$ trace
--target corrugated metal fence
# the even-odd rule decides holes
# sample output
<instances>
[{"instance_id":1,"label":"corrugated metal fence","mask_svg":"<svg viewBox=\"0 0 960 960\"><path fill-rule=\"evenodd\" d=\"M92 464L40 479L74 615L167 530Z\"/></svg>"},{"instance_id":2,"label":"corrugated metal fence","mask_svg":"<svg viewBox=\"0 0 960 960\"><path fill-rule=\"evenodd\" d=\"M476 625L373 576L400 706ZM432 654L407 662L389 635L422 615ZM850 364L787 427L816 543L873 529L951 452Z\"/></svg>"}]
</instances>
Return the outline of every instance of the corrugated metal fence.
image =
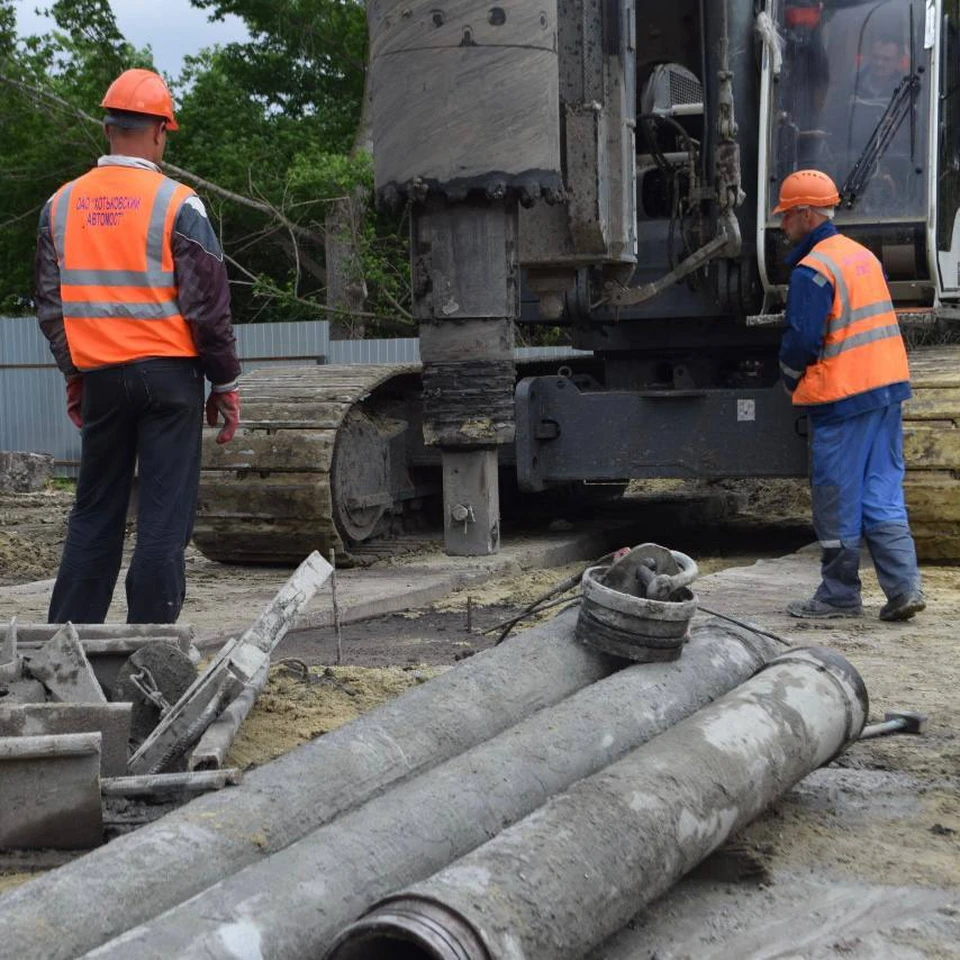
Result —
<instances>
[{"instance_id":1,"label":"corrugated metal fence","mask_svg":"<svg viewBox=\"0 0 960 960\"><path fill-rule=\"evenodd\" d=\"M80 435L66 417L63 378L55 366L48 345L33 317L20 318L0 318L0 449L51 453L56 460L58 475L75 476L80 453ZM307 364L406 363L419 362L419 341L415 338L384 340L330 341L327 321L302 321L281 323L236 325L235 330L244 373L263 366ZM560 359L573 353L569 348L522 348L517 351L518 359Z\"/></svg>"}]
</instances>

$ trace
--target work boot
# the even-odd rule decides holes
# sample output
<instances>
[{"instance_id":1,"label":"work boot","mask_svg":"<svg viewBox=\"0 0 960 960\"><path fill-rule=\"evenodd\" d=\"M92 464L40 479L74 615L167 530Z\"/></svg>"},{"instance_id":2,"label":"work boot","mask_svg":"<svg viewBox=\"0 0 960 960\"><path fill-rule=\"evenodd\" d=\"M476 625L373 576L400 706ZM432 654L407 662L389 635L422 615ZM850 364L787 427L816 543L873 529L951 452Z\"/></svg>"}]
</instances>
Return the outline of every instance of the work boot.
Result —
<instances>
[{"instance_id":1,"label":"work boot","mask_svg":"<svg viewBox=\"0 0 960 960\"><path fill-rule=\"evenodd\" d=\"M910 619L917 613L925 609L926 603L922 590L915 590L892 598L880 609L879 619L883 621L904 621Z\"/></svg>"},{"instance_id":2,"label":"work boot","mask_svg":"<svg viewBox=\"0 0 960 960\"><path fill-rule=\"evenodd\" d=\"M860 616L862 612L862 607L859 603L854 606L839 607L821 600L814 597L804 600L793 601L786 606L787 613L794 617L812 619L851 618Z\"/></svg>"}]
</instances>

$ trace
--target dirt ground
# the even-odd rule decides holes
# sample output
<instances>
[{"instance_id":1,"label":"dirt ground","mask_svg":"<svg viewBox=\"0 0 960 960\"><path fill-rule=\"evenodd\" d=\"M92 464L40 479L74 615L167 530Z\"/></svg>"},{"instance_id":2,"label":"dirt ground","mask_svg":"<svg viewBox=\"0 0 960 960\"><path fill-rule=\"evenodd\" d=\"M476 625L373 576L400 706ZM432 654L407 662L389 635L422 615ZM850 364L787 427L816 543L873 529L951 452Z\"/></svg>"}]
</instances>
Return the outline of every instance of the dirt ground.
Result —
<instances>
[{"instance_id":1,"label":"dirt ground","mask_svg":"<svg viewBox=\"0 0 960 960\"><path fill-rule=\"evenodd\" d=\"M0 493L0 585L23 583L55 576L60 559L67 518L73 498L73 487L51 485L46 491L35 493Z\"/></svg>"},{"instance_id":2,"label":"dirt ground","mask_svg":"<svg viewBox=\"0 0 960 960\"><path fill-rule=\"evenodd\" d=\"M816 570L815 554L795 554L797 577L789 564L778 568L755 561L789 555L812 540L805 487L792 481L721 485L741 499L741 514L693 529L655 530L651 537L694 556L703 576L725 570L699 590L702 604L759 623L795 644L835 646L861 671L871 696L871 721L883 720L884 710L914 708L931 716L928 731L923 737L887 737L858 743L830 766L810 776L736 838L729 849L749 850L752 867L741 876L688 879L655 906L642 910L629 931L595 955L598 960L678 960L685 957L960 957L960 838L960 669L955 626L960 619L960 567L925 566L923 573L930 606L908 625L877 624L876 613L883 600L872 571L864 571L865 618L855 621L805 622L783 616L783 603L808 589ZM321 735L495 642L502 624L521 613L529 604L583 570L583 563L502 578L461 590L427 607L344 626L339 644L331 628L290 633L277 652L268 687L234 745L229 761L241 767L261 764L305 740ZM55 575L71 491L55 488L40 494L0 496L0 584L22 583ZM894 884L929 893L918 918L874 945L875 931L900 915L894 907L882 909L868 931L862 910L859 928L837 920L832 944L793 949L788 918L800 898L821 898L825 916L848 896L865 903L879 886ZM766 922L772 931L765 943L782 945L780 953L749 940ZM0 875L0 890L24 878ZM724 576L736 581L738 594L724 589Z\"/></svg>"}]
</instances>

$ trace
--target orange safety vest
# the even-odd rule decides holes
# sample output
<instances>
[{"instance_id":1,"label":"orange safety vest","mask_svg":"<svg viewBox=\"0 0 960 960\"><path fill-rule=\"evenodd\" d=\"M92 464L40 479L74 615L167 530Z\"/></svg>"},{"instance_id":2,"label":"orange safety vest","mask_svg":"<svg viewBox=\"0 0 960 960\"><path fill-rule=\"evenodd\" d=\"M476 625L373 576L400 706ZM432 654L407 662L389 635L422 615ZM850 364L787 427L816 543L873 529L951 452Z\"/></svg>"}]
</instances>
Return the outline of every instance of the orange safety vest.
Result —
<instances>
[{"instance_id":1,"label":"orange safety vest","mask_svg":"<svg viewBox=\"0 0 960 960\"><path fill-rule=\"evenodd\" d=\"M881 265L875 256L861 244L839 234L820 241L800 263L816 271L819 276L815 282L833 284L834 299L829 313L818 359L805 370L793 395L793 404L812 405L833 402L880 387L909 380L909 370L906 352Z\"/></svg>"},{"instance_id":2,"label":"orange safety vest","mask_svg":"<svg viewBox=\"0 0 960 960\"><path fill-rule=\"evenodd\" d=\"M139 168L113 165L98 167L60 188L51 200L51 227L60 270L62 305L65 331L73 363L81 371L153 357L194 357L199 355L189 327L180 312L171 244L174 221L183 203L194 191L157 172Z\"/></svg>"}]
</instances>

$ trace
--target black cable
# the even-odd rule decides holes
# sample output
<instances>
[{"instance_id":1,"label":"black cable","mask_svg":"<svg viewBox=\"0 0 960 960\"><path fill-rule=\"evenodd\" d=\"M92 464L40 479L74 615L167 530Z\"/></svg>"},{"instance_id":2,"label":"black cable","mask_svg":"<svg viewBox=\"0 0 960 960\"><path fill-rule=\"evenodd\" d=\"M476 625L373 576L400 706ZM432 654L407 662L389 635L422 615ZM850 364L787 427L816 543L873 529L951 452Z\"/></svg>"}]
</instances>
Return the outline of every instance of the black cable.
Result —
<instances>
[{"instance_id":1,"label":"black cable","mask_svg":"<svg viewBox=\"0 0 960 960\"><path fill-rule=\"evenodd\" d=\"M791 642L777 635L762 629L750 623L719 612L706 607L701 604L697 608L703 612L727 621L743 628L753 633L766 637L791 648L794 646Z\"/></svg>"}]
</instances>

